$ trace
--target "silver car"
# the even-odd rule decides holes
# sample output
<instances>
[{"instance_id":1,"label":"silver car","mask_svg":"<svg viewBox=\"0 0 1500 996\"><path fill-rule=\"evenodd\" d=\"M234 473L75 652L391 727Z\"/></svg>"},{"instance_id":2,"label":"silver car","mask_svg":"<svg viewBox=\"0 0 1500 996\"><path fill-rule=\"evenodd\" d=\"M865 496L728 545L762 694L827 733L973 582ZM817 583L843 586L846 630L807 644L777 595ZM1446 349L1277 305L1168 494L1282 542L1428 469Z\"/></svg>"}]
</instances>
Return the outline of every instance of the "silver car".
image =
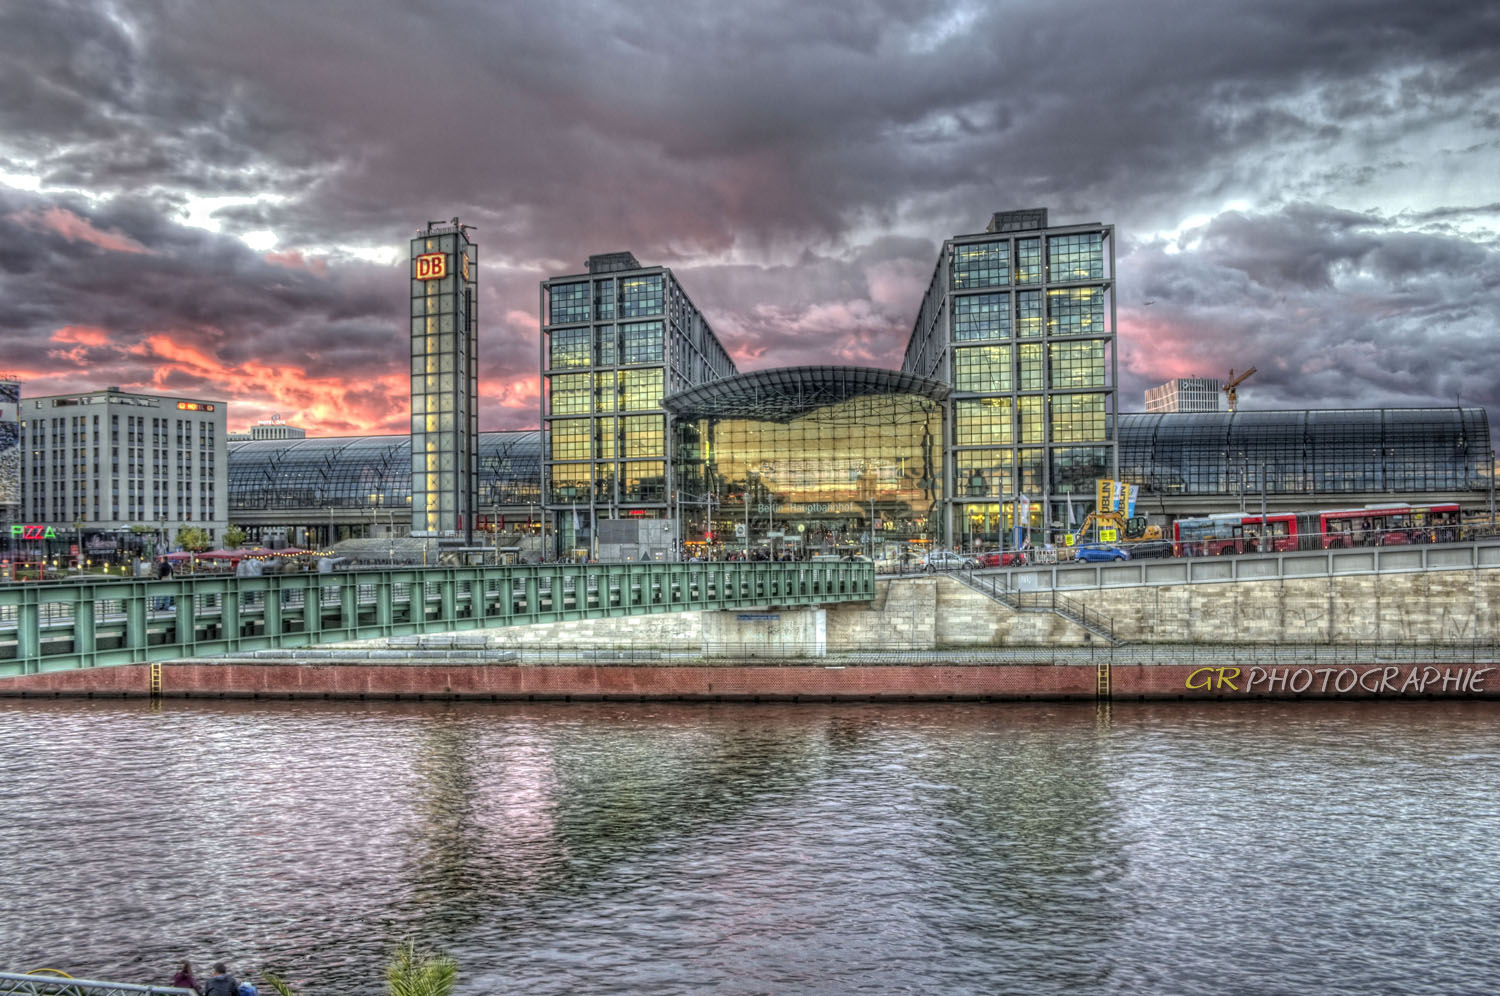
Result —
<instances>
[{"instance_id":1,"label":"silver car","mask_svg":"<svg viewBox=\"0 0 1500 996\"><path fill-rule=\"evenodd\" d=\"M929 572L940 570L967 569L978 566L976 560L951 551L933 551L925 555L921 564L922 570Z\"/></svg>"}]
</instances>

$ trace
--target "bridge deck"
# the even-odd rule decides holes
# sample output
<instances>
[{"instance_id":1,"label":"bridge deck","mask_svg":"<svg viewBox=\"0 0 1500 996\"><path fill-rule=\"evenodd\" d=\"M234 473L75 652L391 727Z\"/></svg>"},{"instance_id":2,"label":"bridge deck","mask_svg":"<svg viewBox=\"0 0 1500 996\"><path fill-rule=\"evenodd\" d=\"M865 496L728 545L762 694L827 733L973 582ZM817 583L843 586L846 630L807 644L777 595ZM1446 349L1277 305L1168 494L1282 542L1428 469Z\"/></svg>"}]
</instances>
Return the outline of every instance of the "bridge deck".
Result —
<instances>
[{"instance_id":1,"label":"bridge deck","mask_svg":"<svg viewBox=\"0 0 1500 996\"><path fill-rule=\"evenodd\" d=\"M872 565L852 562L808 563L735 563L555 564L522 566L406 568L258 577L180 577L164 580L98 580L0 585L0 676L424 633L678 611L807 606L872 600L876 589Z\"/></svg>"}]
</instances>

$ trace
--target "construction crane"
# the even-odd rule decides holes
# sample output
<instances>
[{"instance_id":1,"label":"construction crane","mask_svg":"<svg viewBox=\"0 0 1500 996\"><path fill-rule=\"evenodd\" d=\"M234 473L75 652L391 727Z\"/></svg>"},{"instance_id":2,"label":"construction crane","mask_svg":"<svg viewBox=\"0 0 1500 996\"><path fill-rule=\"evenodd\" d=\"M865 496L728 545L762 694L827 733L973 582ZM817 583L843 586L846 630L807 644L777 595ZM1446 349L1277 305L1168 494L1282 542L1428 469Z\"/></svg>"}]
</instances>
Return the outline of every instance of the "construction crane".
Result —
<instances>
[{"instance_id":1,"label":"construction crane","mask_svg":"<svg viewBox=\"0 0 1500 996\"><path fill-rule=\"evenodd\" d=\"M1229 411L1233 413L1236 409L1237 393L1237 387L1256 372L1256 368L1252 366L1249 370L1236 376L1232 367L1229 373L1230 379L1222 388L1228 398Z\"/></svg>"}]
</instances>

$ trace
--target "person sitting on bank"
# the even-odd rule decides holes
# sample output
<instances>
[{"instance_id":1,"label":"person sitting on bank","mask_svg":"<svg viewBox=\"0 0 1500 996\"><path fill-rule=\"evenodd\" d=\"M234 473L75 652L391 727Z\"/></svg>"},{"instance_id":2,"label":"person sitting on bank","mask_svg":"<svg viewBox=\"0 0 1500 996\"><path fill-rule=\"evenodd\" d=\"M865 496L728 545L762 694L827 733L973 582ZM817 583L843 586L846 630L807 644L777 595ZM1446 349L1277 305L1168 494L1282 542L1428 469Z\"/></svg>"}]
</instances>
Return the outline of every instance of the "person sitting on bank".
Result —
<instances>
[{"instance_id":1,"label":"person sitting on bank","mask_svg":"<svg viewBox=\"0 0 1500 996\"><path fill-rule=\"evenodd\" d=\"M215 974L205 983L203 990L203 996L236 996L239 986L238 981L229 973L225 963L221 962L213 966Z\"/></svg>"},{"instance_id":2,"label":"person sitting on bank","mask_svg":"<svg viewBox=\"0 0 1500 996\"><path fill-rule=\"evenodd\" d=\"M193 975L190 963L184 959L173 977L171 985L175 988L188 989L198 993L202 991Z\"/></svg>"}]
</instances>

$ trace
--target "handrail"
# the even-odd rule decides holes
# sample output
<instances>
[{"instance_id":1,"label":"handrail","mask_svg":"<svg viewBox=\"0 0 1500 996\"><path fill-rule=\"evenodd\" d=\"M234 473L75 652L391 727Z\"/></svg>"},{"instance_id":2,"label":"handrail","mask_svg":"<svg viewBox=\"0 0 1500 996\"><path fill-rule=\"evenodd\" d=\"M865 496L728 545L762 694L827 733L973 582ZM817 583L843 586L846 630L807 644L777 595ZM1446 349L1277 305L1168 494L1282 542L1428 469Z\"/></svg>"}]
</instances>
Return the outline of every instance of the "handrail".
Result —
<instances>
[{"instance_id":1,"label":"handrail","mask_svg":"<svg viewBox=\"0 0 1500 996\"><path fill-rule=\"evenodd\" d=\"M0 972L0 994L23 996L110 996L141 993L157 996L197 996L194 990L178 987L114 982L35 974Z\"/></svg>"},{"instance_id":2,"label":"handrail","mask_svg":"<svg viewBox=\"0 0 1500 996\"><path fill-rule=\"evenodd\" d=\"M746 561L417 567L240 577L231 576L0 585L0 675L115 664L135 663L332 642L665 612L776 608L873 601L876 591L873 565L866 562L770 562Z\"/></svg>"}]
</instances>

